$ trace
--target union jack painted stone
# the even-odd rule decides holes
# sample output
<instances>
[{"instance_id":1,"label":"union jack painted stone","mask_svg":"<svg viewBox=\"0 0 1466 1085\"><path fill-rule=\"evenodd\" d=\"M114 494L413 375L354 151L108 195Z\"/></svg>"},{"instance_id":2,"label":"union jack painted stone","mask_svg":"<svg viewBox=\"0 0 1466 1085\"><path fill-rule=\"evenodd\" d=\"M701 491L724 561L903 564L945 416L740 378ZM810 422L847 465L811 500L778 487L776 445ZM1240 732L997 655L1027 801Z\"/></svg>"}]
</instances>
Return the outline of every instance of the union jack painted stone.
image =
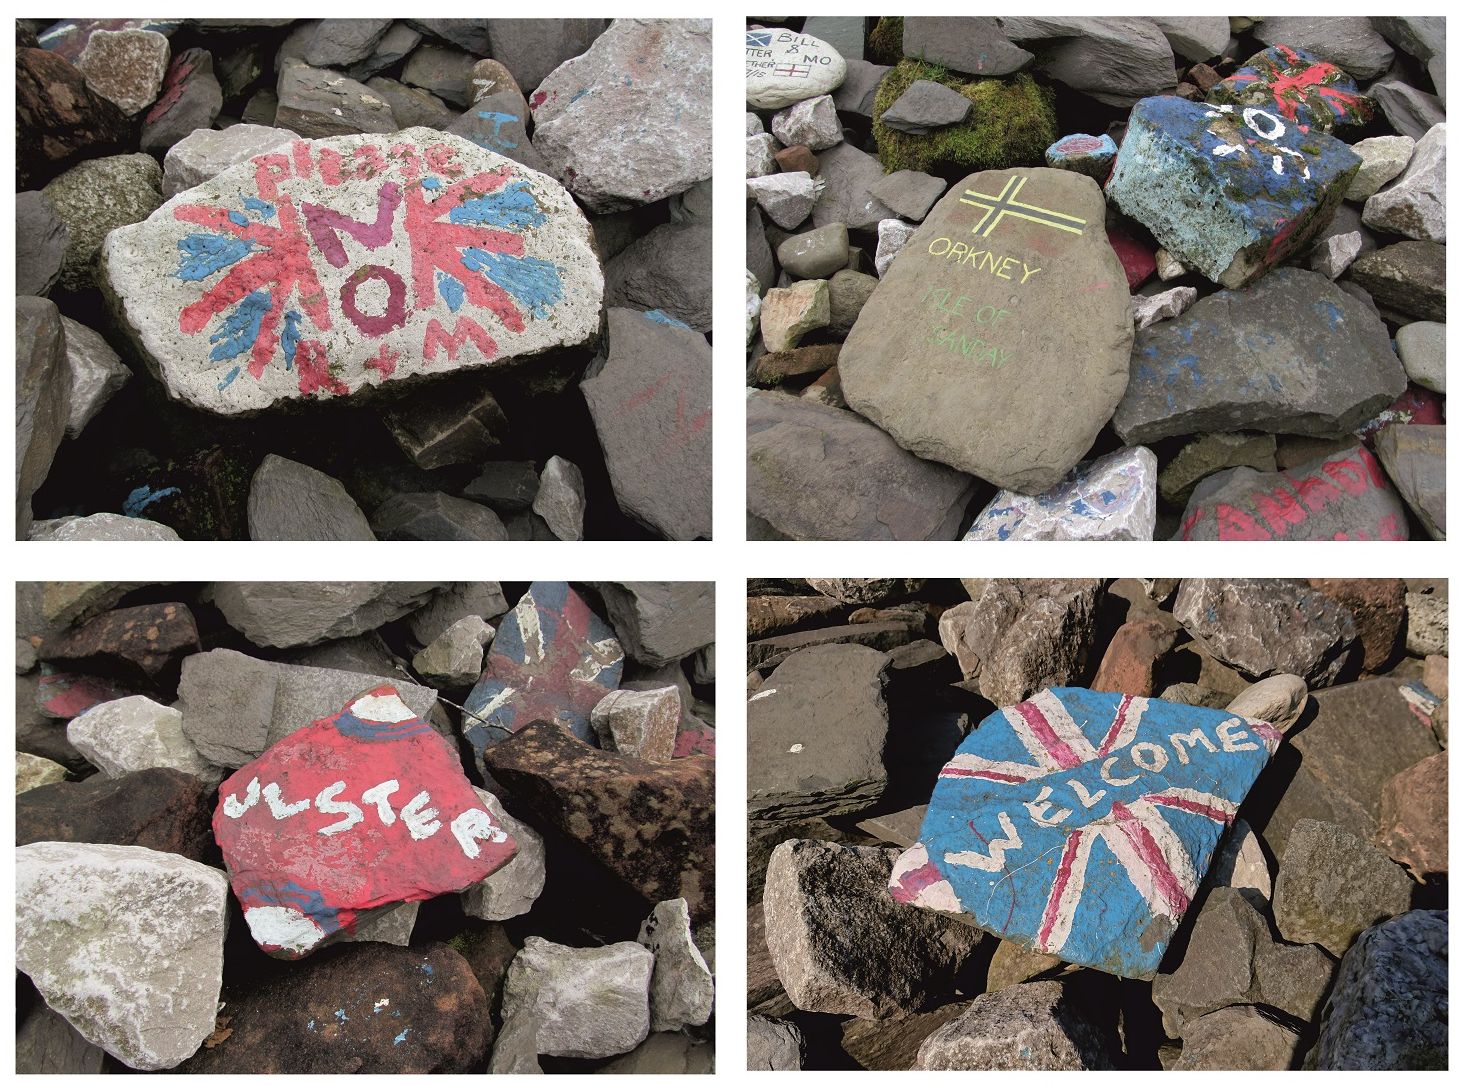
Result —
<instances>
[{"instance_id":1,"label":"union jack painted stone","mask_svg":"<svg viewBox=\"0 0 1466 1085\"><path fill-rule=\"evenodd\" d=\"M1283 737L1271 724L1222 711L1075 688L1055 688L992 714L967 738L940 774L917 843L902 854L889 885L896 901L974 916L978 925L1009 941L1080 965L1140 980L1152 977L1239 805Z\"/></svg>"}]
</instances>

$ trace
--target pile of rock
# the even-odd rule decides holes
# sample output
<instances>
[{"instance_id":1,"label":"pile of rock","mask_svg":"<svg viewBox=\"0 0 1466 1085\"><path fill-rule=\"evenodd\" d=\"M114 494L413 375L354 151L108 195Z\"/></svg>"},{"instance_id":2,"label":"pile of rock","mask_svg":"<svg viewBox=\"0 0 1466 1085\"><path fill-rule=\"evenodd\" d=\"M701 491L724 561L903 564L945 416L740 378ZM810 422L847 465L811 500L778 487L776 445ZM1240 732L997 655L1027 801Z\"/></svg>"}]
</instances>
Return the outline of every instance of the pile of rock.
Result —
<instances>
[{"instance_id":1,"label":"pile of rock","mask_svg":"<svg viewBox=\"0 0 1466 1085\"><path fill-rule=\"evenodd\" d=\"M645 583L22 583L17 608L17 962L21 975L17 1068L23 1074L175 1069L203 1073L713 1071L714 614L712 585Z\"/></svg>"},{"instance_id":2,"label":"pile of rock","mask_svg":"<svg viewBox=\"0 0 1466 1085\"><path fill-rule=\"evenodd\" d=\"M21 20L17 29L17 108L22 155L17 163L18 532L21 539L555 540L711 537L711 31L710 20L478 19Z\"/></svg>"},{"instance_id":3,"label":"pile of rock","mask_svg":"<svg viewBox=\"0 0 1466 1085\"><path fill-rule=\"evenodd\" d=\"M1443 539L1445 528L1445 26L1443 18L817 17L753 24L746 29L748 512L750 534L769 539Z\"/></svg>"},{"instance_id":4,"label":"pile of rock","mask_svg":"<svg viewBox=\"0 0 1466 1085\"><path fill-rule=\"evenodd\" d=\"M748 601L749 1067L769 1069L1425 1069L1447 1065L1448 705L1445 581L1369 580L813 580L751 581Z\"/></svg>"}]
</instances>

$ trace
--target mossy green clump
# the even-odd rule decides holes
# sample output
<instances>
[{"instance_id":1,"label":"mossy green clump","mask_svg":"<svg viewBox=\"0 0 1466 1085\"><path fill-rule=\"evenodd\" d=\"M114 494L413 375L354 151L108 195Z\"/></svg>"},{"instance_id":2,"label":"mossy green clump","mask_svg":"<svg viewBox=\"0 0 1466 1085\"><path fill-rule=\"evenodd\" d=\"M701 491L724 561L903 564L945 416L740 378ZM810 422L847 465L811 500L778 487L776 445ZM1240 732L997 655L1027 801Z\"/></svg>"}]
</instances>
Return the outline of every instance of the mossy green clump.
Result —
<instances>
[{"instance_id":1,"label":"mossy green clump","mask_svg":"<svg viewBox=\"0 0 1466 1085\"><path fill-rule=\"evenodd\" d=\"M1025 73L1006 79L972 79L955 74L938 65L908 58L895 66L878 87L873 108L873 132L880 160L887 171L911 170L928 173L982 170L1043 165L1045 149L1057 139L1053 92ZM972 101L973 108L966 121L919 135L898 131L881 122L880 116L919 78L941 83Z\"/></svg>"},{"instance_id":2,"label":"mossy green clump","mask_svg":"<svg viewBox=\"0 0 1466 1085\"><path fill-rule=\"evenodd\" d=\"M877 64L895 65L903 59L904 18L898 17L879 17L867 39L867 59Z\"/></svg>"}]
</instances>

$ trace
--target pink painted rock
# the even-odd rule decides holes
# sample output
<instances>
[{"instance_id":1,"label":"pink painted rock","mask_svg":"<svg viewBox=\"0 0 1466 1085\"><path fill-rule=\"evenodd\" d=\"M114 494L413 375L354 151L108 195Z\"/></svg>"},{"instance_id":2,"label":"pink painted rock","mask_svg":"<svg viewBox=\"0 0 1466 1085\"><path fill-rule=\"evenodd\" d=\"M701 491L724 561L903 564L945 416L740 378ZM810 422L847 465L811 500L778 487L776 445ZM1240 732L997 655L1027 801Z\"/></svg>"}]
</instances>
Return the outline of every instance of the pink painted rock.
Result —
<instances>
[{"instance_id":1,"label":"pink painted rock","mask_svg":"<svg viewBox=\"0 0 1466 1085\"><path fill-rule=\"evenodd\" d=\"M1107 236L1124 269L1129 287L1132 293L1141 285L1156 273L1155 249L1144 244L1126 231L1114 228L1107 228Z\"/></svg>"},{"instance_id":2,"label":"pink painted rock","mask_svg":"<svg viewBox=\"0 0 1466 1085\"><path fill-rule=\"evenodd\" d=\"M1407 385L1405 392L1379 414L1367 421L1355 434L1372 448L1374 440L1379 431L1389 424L1440 425L1445 423L1443 396L1412 383Z\"/></svg>"},{"instance_id":3,"label":"pink painted rock","mask_svg":"<svg viewBox=\"0 0 1466 1085\"><path fill-rule=\"evenodd\" d=\"M59 720L70 720L99 704L132 695L135 690L96 676L57 672L39 676L36 694L37 707L42 715Z\"/></svg>"},{"instance_id":4,"label":"pink painted rock","mask_svg":"<svg viewBox=\"0 0 1466 1085\"><path fill-rule=\"evenodd\" d=\"M405 704L391 685L379 685L354 698L338 713L296 731L225 780L212 826L254 940L270 955L298 959L350 930L364 914L379 907L460 891L483 880L514 857L517 845L490 815L463 774L455 749Z\"/></svg>"},{"instance_id":5,"label":"pink painted rock","mask_svg":"<svg viewBox=\"0 0 1466 1085\"><path fill-rule=\"evenodd\" d=\"M120 323L173 396L206 411L228 415L265 409L280 401L347 396L370 386L503 363L510 359L590 343L598 332L604 280L586 218L560 183L458 136L422 128L384 134L358 134L297 141L240 163L168 201L146 220L111 232L104 243L99 276Z\"/></svg>"}]
</instances>

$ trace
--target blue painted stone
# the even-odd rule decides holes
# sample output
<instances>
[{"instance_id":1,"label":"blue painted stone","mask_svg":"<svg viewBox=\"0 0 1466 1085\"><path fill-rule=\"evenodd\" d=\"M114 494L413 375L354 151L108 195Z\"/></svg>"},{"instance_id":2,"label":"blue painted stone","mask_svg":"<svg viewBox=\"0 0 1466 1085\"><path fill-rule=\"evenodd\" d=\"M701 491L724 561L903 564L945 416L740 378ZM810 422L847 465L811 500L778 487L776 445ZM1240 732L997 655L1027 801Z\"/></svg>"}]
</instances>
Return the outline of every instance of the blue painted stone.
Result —
<instances>
[{"instance_id":1,"label":"blue painted stone","mask_svg":"<svg viewBox=\"0 0 1466 1085\"><path fill-rule=\"evenodd\" d=\"M611 627L588 607L583 598L563 582L535 582L500 624L487 657L483 674L466 701L462 732L475 748L475 768L482 773L482 752L535 720L553 720L593 746L596 742L590 722L591 709L608 693L619 688L625 654Z\"/></svg>"},{"instance_id":2,"label":"blue painted stone","mask_svg":"<svg viewBox=\"0 0 1466 1085\"><path fill-rule=\"evenodd\" d=\"M1339 67L1309 53L1276 44L1252 56L1233 74L1215 85L1206 97L1209 102L1248 106L1261 106L1308 131L1313 128L1329 133L1337 126L1367 124L1374 116L1374 107L1370 99L1360 93L1352 78Z\"/></svg>"},{"instance_id":3,"label":"blue painted stone","mask_svg":"<svg viewBox=\"0 0 1466 1085\"><path fill-rule=\"evenodd\" d=\"M1240 804L1283 736L1270 724L1220 711L1152 699L1058 687L992 714L962 743L939 777L916 845L904 852L892 872L891 893L897 901L971 915L979 926L1005 939L1086 967L1140 980L1152 978L1212 859L1215 849Z\"/></svg>"},{"instance_id":4,"label":"blue painted stone","mask_svg":"<svg viewBox=\"0 0 1466 1085\"><path fill-rule=\"evenodd\" d=\"M962 541L1085 540L1153 540L1156 518L1157 457L1148 449L1138 446L1122 449L1080 464L1052 489L1033 497L1006 490L1000 491L978 515Z\"/></svg>"},{"instance_id":5,"label":"blue painted stone","mask_svg":"<svg viewBox=\"0 0 1466 1085\"><path fill-rule=\"evenodd\" d=\"M1303 247L1330 221L1361 161L1347 145L1325 133L1303 129L1263 108L1189 102L1172 96L1142 99L1134 108L1105 193L1112 207L1144 224L1167 251L1222 285L1233 289L1250 283Z\"/></svg>"},{"instance_id":6,"label":"blue painted stone","mask_svg":"<svg viewBox=\"0 0 1466 1085\"><path fill-rule=\"evenodd\" d=\"M1096 136L1084 134L1071 134L1063 137L1048 147L1045 153L1046 164L1052 168L1063 169L1081 173L1091 177L1103 184L1113 165L1119 148L1107 133Z\"/></svg>"}]
</instances>

